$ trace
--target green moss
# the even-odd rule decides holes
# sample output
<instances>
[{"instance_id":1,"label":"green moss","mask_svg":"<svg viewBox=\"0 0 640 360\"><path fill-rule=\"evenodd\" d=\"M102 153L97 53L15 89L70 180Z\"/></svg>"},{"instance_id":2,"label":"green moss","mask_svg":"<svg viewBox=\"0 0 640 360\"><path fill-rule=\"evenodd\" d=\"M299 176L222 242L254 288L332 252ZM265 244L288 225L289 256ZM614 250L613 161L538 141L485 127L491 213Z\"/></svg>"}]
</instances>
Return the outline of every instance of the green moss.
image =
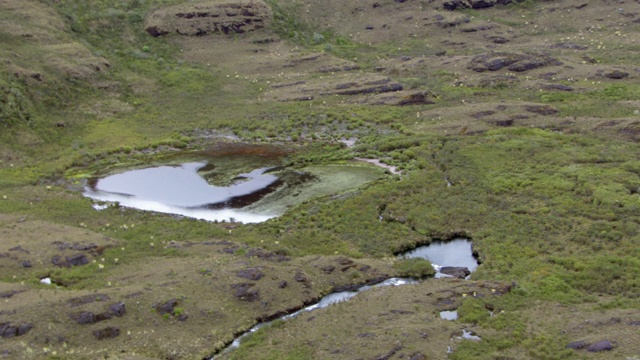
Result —
<instances>
[{"instance_id":1,"label":"green moss","mask_svg":"<svg viewBox=\"0 0 640 360\"><path fill-rule=\"evenodd\" d=\"M432 276L436 273L431 263L427 260L419 258L414 258L412 259L406 259L398 260L393 264L393 268L397 271L400 277L410 277L418 279Z\"/></svg>"}]
</instances>

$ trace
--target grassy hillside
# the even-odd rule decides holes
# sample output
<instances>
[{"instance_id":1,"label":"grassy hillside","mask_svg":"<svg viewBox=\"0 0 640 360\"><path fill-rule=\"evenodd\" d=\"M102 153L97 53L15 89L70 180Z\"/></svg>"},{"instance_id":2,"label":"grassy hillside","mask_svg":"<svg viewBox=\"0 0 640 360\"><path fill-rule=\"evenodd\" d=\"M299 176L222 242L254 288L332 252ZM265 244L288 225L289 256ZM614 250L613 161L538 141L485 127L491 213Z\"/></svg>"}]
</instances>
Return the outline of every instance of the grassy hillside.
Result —
<instances>
[{"instance_id":1,"label":"grassy hillside","mask_svg":"<svg viewBox=\"0 0 640 360\"><path fill-rule=\"evenodd\" d=\"M640 352L640 163L639 6L636 2L524 1L484 8L450 9L452 1L268 1L267 26L249 32L208 32L201 23L198 36L183 35L173 30L210 15L187 15L219 10L220 1L196 3L177 0L0 1L0 296L5 300L0 325L9 336L0 337L0 354L18 358L79 358L186 359L214 354L258 321L302 307L334 289L401 274L393 255L419 245L463 235L472 239L481 264L468 281L429 279L418 285L375 289L346 302L261 329L222 358L253 359L363 358L460 359L635 359ZM277 144L292 150L283 162L293 170L321 164L355 165L353 158L378 159L401 170L349 192L314 198L265 223L250 225L206 222L112 206L96 212L80 191L91 175L163 161L177 153L226 146L230 136L240 142ZM574 341L595 342L609 340L613 349L596 352L565 347ZM152 16L176 20L161 37L148 30ZM223 9L237 18L250 15L243 0ZM458 309L460 318L453 323L439 318L439 311ZM461 340L462 329L478 333L480 341ZM88 261L80 266L59 265L79 255ZM77 321L83 311L101 319L86 324ZM247 282L243 272L261 271L266 276ZM119 316L108 307L123 302L127 313ZM50 277L56 287L40 284L42 277ZM340 140L355 139L353 148Z\"/></svg>"}]
</instances>

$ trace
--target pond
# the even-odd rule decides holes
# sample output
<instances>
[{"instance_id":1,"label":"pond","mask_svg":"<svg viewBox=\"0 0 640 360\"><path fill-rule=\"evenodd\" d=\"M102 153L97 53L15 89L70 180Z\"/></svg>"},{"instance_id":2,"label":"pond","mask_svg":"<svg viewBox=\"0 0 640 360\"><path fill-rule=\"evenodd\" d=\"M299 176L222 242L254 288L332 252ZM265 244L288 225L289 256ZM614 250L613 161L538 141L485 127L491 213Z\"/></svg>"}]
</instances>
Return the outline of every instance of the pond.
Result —
<instances>
[{"instance_id":1,"label":"pond","mask_svg":"<svg viewBox=\"0 0 640 360\"><path fill-rule=\"evenodd\" d=\"M466 267L472 273L478 265L477 259L473 256L472 243L470 240L463 238L457 238L449 241L435 241L428 245L424 245L400 255L403 258L422 258L430 261L433 265L436 271L436 278L448 276L440 272L441 267Z\"/></svg>"},{"instance_id":2,"label":"pond","mask_svg":"<svg viewBox=\"0 0 640 360\"><path fill-rule=\"evenodd\" d=\"M278 176L266 174L270 168L260 168L248 173L238 175L238 182L229 186L222 187L210 185L197 171L207 166L207 162L193 162L174 166L161 166L127 171L97 180L94 185L85 188L85 196L102 201L117 203L123 206L143 210L182 215L211 221L232 219L249 223L265 221L277 214L260 214L234 209L233 203L251 202L251 199L258 199L264 194L270 192L272 187L279 184Z\"/></svg>"},{"instance_id":3,"label":"pond","mask_svg":"<svg viewBox=\"0 0 640 360\"><path fill-rule=\"evenodd\" d=\"M271 146L244 144L226 144L216 146L199 153L185 154L183 158L173 156L164 164L154 164L95 177L89 180L84 190L85 196L104 203L94 203L95 210L102 210L113 204L142 210L173 214L211 221L234 221L246 223L262 222L280 215L290 208L313 197L344 192L385 176L383 169L367 166L335 165L310 166L299 169L289 169L282 165L287 152Z\"/></svg>"}]
</instances>

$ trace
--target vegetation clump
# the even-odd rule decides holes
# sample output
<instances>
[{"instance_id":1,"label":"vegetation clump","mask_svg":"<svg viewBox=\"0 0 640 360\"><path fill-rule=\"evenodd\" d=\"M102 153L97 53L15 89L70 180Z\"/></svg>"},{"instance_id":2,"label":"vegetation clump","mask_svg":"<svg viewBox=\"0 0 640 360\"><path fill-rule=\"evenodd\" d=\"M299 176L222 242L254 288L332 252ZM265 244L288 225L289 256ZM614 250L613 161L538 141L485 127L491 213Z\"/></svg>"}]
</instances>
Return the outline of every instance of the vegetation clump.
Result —
<instances>
[{"instance_id":1,"label":"vegetation clump","mask_svg":"<svg viewBox=\"0 0 640 360\"><path fill-rule=\"evenodd\" d=\"M436 272L431 263L427 260L419 258L414 258L410 259L404 259L398 260L393 264L393 268L398 272L399 276L404 277L413 277L411 278L419 279L433 276Z\"/></svg>"}]
</instances>

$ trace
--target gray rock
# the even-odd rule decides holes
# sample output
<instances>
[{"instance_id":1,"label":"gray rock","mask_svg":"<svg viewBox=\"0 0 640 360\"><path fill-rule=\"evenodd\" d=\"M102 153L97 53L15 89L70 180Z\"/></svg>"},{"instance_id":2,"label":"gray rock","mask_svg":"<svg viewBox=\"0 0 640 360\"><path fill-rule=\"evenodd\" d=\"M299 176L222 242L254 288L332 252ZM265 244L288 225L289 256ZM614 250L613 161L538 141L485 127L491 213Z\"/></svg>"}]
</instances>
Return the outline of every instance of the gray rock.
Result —
<instances>
[{"instance_id":1,"label":"gray rock","mask_svg":"<svg viewBox=\"0 0 640 360\"><path fill-rule=\"evenodd\" d=\"M0 323L0 338L11 338L24 335L30 331L33 327L33 325L29 323L23 323L19 325L13 325L10 323Z\"/></svg>"},{"instance_id":2,"label":"gray rock","mask_svg":"<svg viewBox=\"0 0 640 360\"><path fill-rule=\"evenodd\" d=\"M79 313L74 313L69 315L69 318L75 322L82 325L97 323L96 316L93 312L77 312Z\"/></svg>"},{"instance_id":3,"label":"gray rock","mask_svg":"<svg viewBox=\"0 0 640 360\"><path fill-rule=\"evenodd\" d=\"M173 314L174 310L174 309L178 304L178 300L174 298L174 299L169 300L161 304L157 304L153 306L157 313L161 315L168 314Z\"/></svg>"},{"instance_id":4,"label":"gray rock","mask_svg":"<svg viewBox=\"0 0 640 360\"><path fill-rule=\"evenodd\" d=\"M62 267L80 266L89 263L89 260L85 254L78 253L74 255L63 258L61 256L57 255L52 258L52 263L57 266Z\"/></svg>"},{"instance_id":5,"label":"gray rock","mask_svg":"<svg viewBox=\"0 0 640 360\"><path fill-rule=\"evenodd\" d=\"M542 86L543 89L546 90L568 91L572 91L575 89L572 87L567 85L559 84L547 84Z\"/></svg>"},{"instance_id":6,"label":"gray rock","mask_svg":"<svg viewBox=\"0 0 640 360\"><path fill-rule=\"evenodd\" d=\"M123 302L119 302L109 306L108 313L109 313L114 316L121 317L125 315L126 313L126 308L124 303Z\"/></svg>"},{"instance_id":7,"label":"gray rock","mask_svg":"<svg viewBox=\"0 0 640 360\"><path fill-rule=\"evenodd\" d=\"M466 267L443 267L440 269L440 273L452 276L458 278L463 279L471 273L470 270Z\"/></svg>"},{"instance_id":8,"label":"gray rock","mask_svg":"<svg viewBox=\"0 0 640 360\"><path fill-rule=\"evenodd\" d=\"M607 340L601 340L586 347L587 352L599 352L612 350L614 347L613 343Z\"/></svg>"},{"instance_id":9,"label":"gray rock","mask_svg":"<svg viewBox=\"0 0 640 360\"><path fill-rule=\"evenodd\" d=\"M629 73L627 72L622 71L618 70L613 70L609 71L601 72L600 75L607 78L614 79L621 79L625 78L629 76Z\"/></svg>"},{"instance_id":10,"label":"gray rock","mask_svg":"<svg viewBox=\"0 0 640 360\"><path fill-rule=\"evenodd\" d=\"M256 281L264 277L264 273L259 270L260 269L252 268L247 268L249 269L244 269L237 272L236 276L250 280Z\"/></svg>"},{"instance_id":11,"label":"gray rock","mask_svg":"<svg viewBox=\"0 0 640 360\"><path fill-rule=\"evenodd\" d=\"M496 5L505 5L510 4L514 2L519 2L524 0L451 0L443 3L444 9L451 11L455 10L468 9L483 9L490 8Z\"/></svg>"},{"instance_id":12,"label":"gray rock","mask_svg":"<svg viewBox=\"0 0 640 360\"><path fill-rule=\"evenodd\" d=\"M294 277L294 280L297 282L303 283L307 283L309 280L305 274L301 272L297 272Z\"/></svg>"},{"instance_id":13,"label":"gray rock","mask_svg":"<svg viewBox=\"0 0 640 360\"><path fill-rule=\"evenodd\" d=\"M525 105L525 110L529 112L536 113L540 115L551 115L555 114L559 112L556 108L549 105L527 105L526 107Z\"/></svg>"},{"instance_id":14,"label":"gray rock","mask_svg":"<svg viewBox=\"0 0 640 360\"><path fill-rule=\"evenodd\" d=\"M242 283L231 285L231 288L235 290L234 295L235 297L242 301L252 302L256 301L260 299L259 290L252 288L255 285L251 283Z\"/></svg>"},{"instance_id":15,"label":"gray rock","mask_svg":"<svg viewBox=\"0 0 640 360\"><path fill-rule=\"evenodd\" d=\"M99 340L108 339L117 337L120 333L120 329L115 327L107 327L105 328L93 331L93 334L95 338Z\"/></svg>"},{"instance_id":16,"label":"gray rock","mask_svg":"<svg viewBox=\"0 0 640 360\"><path fill-rule=\"evenodd\" d=\"M581 341L575 341L570 343L566 345L566 348L572 349L576 349L576 350L585 348L586 347L590 344L589 343L583 340L579 340Z\"/></svg>"}]
</instances>

